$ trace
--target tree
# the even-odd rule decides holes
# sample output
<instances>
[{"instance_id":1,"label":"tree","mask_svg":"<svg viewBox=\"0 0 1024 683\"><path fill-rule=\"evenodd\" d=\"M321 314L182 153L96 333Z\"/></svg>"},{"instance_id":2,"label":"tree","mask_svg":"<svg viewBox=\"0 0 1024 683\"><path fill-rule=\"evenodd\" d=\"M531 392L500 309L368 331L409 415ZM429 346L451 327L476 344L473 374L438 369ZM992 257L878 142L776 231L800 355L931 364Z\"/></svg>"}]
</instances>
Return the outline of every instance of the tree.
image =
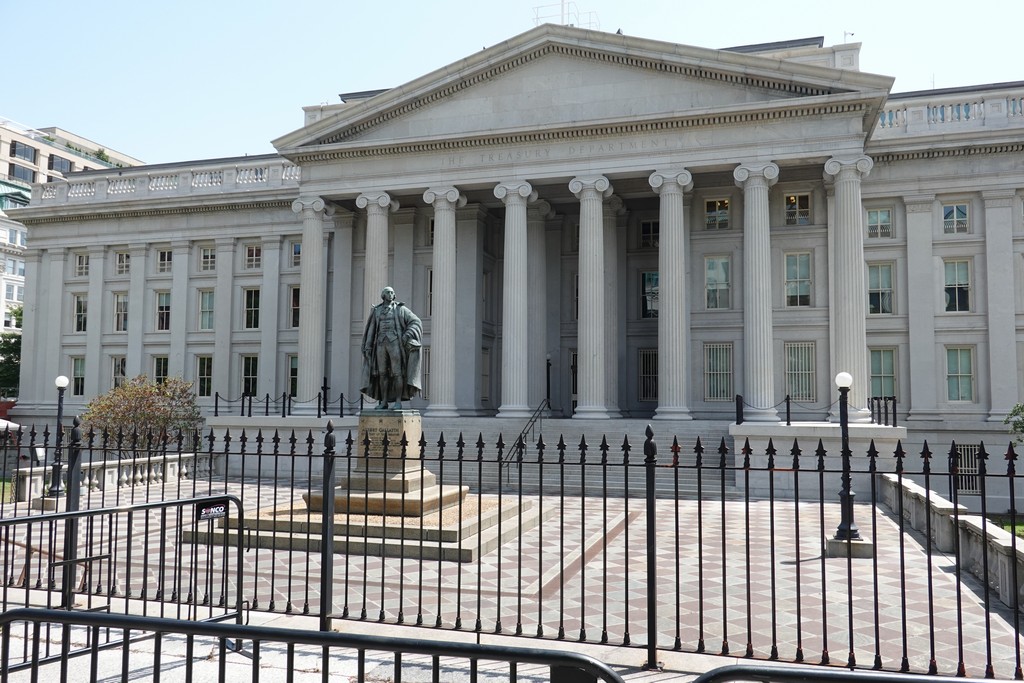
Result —
<instances>
[{"instance_id":1,"label":"tree","mask_svg":"<svg viewBox=\"0 0 1024 683\"><path fill-rule=\"evenodd\" d=\"M1024 404L1018 403L1010 410L1003 422L1010 426L1010 433L1015 437L1015 441L1019 443L1024 441Z\"/></svg>"},{"instance_id":2,"label":"tree","mask_svg":"<svg viewBox=\"0 0 1024 683\"><path fill-rule=\"evenodd\" d=\"M86 427L108 432L113 437L120 429L127 438L135 432L142 437L148 434L158 435L162 439L173 439L179 431L187 434L201 426L203 420L197 404L192 383L177 377L170 377L161 382L155 382L144 375L138 375L89 402L81 418Z\"/></svg>"},{"instance_id":3,"label":"tree","mask_svg":"<svg viewBox=\"0 0 1024 683\"><path fill-rule=\"evenodd\" d=\"M0 335L0 393L7 395L17 395L20 381L20 365L22 337L20 332L5 332ZM16 306L9 309L16 327L20 329L22 325L23 306Z\"/></svg>"}]
</instances>

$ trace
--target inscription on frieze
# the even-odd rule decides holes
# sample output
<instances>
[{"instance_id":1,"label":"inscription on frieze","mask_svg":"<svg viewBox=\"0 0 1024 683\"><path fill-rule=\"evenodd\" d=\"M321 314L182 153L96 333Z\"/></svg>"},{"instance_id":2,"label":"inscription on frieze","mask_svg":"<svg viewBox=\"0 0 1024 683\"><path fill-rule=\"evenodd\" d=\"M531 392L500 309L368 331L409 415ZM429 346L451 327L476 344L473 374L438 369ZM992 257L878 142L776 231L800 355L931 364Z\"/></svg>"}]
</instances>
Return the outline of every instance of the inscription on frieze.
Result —
<instances>
[{"instance_id":1,"label":"inscription on frieze","mask_svg":"<svg viewBox=\"0 0 1024 683\"><path fill-rule=\"evenodd\" d=\"M591 156L610 156L640 152L665 151L683 146L682 138L659 137L655 138L632 139L569 144L538 147L499 149L446 155L440 158L440 168L455 168L523 163L576 158Z\"/></svg>"}]
</instances>

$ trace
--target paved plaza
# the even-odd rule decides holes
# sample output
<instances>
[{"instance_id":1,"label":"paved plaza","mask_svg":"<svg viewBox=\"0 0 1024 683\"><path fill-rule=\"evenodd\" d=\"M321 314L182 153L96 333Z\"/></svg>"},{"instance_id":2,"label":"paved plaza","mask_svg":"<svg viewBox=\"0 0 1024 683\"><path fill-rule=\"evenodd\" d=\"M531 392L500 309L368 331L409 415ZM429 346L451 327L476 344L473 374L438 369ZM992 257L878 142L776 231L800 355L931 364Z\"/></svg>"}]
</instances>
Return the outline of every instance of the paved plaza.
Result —
<instances>
[{"instance_id":1,"label":"paved plaza","mask_svg":"<svg viewBox=\"0 0 1024 683\"><path fill-rule=\"evenodd\" d=\"M898 670L905 655L911 672L926 673L933 657L939 674L955 675L962 659L967 676L984 676L990 651L995 677L1012 678L1019 651L1010 611L992 597L986 614L983 585L968 573L958 577L952 558L935 552L929 560L919 536L899 533L895 518L887 510L858 504L855 514L863 536L876 539L875 559L822 558L822 541L839 523L838 505L783 501L656 501L657 619L660 672L645 670L648 614L646 517L643 500L534 497L531 503L546 510L544 523L470 563L434 562L409 558L335 555L333 614L335 631L545 648L569 648L615 665L630 680L682 680L751 655L758 660L844 665L850 654L849 624L853 625L853 650L857 666L870 668L878 655L885 670ZM253 549L243 553L243 597L256 609L247 613L248 623L317 630L319 606L320 553ZM158 577L163 542L144 543L145 533L132 535L136 583ZM112 600L114 611L143 611L152 615L174 611L135 600ZM377 681L394 674L390 654L368 658ZM265 505L253 487L230 487L245 500L247 514ZM269 647L259 661L269 680L285 665ZM518 672L521 680L543 680L547 673L525 667ZM338 681L353 675L345 657L337 658ZM252 667L245 655L228 654L229 666ZM164 646L164 668L170 675L174 647ZM409 656L403 663L423 662L429 677L430 659ZM403 680L419 680L416 673L403 674ZM146 528L141 515L132 527Z\"/></svg>"}]
</instances>

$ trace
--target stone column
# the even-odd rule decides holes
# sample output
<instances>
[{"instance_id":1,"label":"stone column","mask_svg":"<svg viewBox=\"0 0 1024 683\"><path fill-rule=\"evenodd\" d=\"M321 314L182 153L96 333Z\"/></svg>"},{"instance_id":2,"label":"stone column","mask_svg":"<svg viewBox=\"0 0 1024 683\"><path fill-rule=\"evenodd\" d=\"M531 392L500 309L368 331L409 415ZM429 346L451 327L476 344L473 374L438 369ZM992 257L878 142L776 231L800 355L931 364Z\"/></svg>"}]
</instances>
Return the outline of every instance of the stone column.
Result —
<instances>
[{"instance_id":1,"label":"stone column","mask_svg":"<svg viewBox=\"0 0 1024 683\"><path fill-rule=\"evenodd\" d=\"M147 267L147 248L145 244L131 244L129 248L130 260L129 264L128 315L126 362L126 380L142 374L151 375L151 368L147 369L144 365L144 329L149 330L155 329L152 313L155 309L155 301L152 307L147 305L146 298L154 295L145 287Z\"/></svg>"},{"instance_id":2,"label":"stone column","mask_svg":"<svg viewBox=\"0 0 1024 683\"><path fill-rule=\"evenodd\" d=\"M692 419L688 407L689 374L688 370L689 330L687 311L686 267L688 262L687 245L688 232L685 219L684 194L693 188L692 175L686 169L674 169L670 171L657 171L649 177L650 185L660 197L659 216L659 293L658 342L658 405L655 415L656 419Z\"/></svg>"},{"instance_id":3,"label":"stone column","mask_svg":"<svg viewBox=\"0 0 1024 683\"><path fill-rule=\"evenodd\" d=\"M621 418L619 407L619 378L621 367L621 354L624 343L624 326L620 324L620 297L621 291L619 277L620 257L620 236L618 217L626 213L622 199L613 195L608 197L603 206L604 260L605 322L607 333L605 339L606 368L605 373L605 403L609 419Z\"/></svg>"},{"instance_id":4,"label":"stone column","mask_svg":"<svg viewBox=\"0 0 1024 683\"><path fill-rule=\"evenodd\" d=\"M499 183L494 190L494 195L505 204L503 288L503 301L501 379L501 403L497 416L505 418L526 418L531 414L528 392L530 374L540 370L529 365L528 320L528 292L530 285L528 279L527 204L537 199L537 194L525 180Z\"/></svg>"},{"instance_id":5,"label":"stone column","mask_svg":"<svg viewBox=\"0 0 1024 683\"><path fill-rule=\"evenodd\" d=\"M168 369L170 376L185 377L185 354L187 333L189 329L187 315L190 292L188 284L190 264L190 243L186 241L176 241L171 243L172 251L172 260L170 342Z\"/></svg>"},{"instance_id":6,"label":"stone column","mask_svg":"<svg viewBox=\"0 0 1024 683\"><path fill-rule=\"evenodd\" d=\"M105 267L106 246L91 246L89 250L89 278L87 306L85 363L86 368L85 385L85 398L94 397L109 388L103 380L109 375L110 363L103 358L104 311L113 303L108 299L110 293L105 290ZM23 338L23 349L26 342Z\"/></svg>"},{"instance_id":7,"label":"stone column","mask_svg":"<svg viewBox=\"0 0 1024 683\"><path fill-rule=\"evenodd\" d=\"M360 377L360 368L349 366L352 360L353 318L353 275L352 262L353 250L354 214L344 209L338 209L333 221L333 247L331 254L333 258L332 279L329 288L331 315L326 322L330 329L330 381L333 393L345 392L347 402L358 398L358 384ZM352 409L346 404L346 414Z\"/></svg>"},{"instance_id":8,"label":"stone column","mask_svg":"<svg viewBox=\"0 0 1024 683\"><path fill-rule=\"evenodd\" d=\"M832 367L835 373L846 371L854 378L849 394L849 419L853 422L871 420L867 400L870 391L870 378L866 337L866 295L864 249L863 208L861 198L861 179L869 173L874 163L867 155L851 159L833 158L827 161L824 168L826 174L835 177L835 224L830 231L832 240L834 296L832 309L833 335ZM830 388L835 386L830 380Z\"/></svg>"},{"instance_id":9,"label":"stone column","mask_svg":"<svg viewBox=\"0 0 1024 683\"><path fill-rule=\"evenodd\" d=\"M280 265L282 237L276 234L263 235L261 243L262 255L261 295L260 299L259 328L260 349L259 356L255 400L260 400L267 394L275 395L277 388L278 364L280 360L278 353L278 334L280 322ZM296 406L312 412L315 402ZM303 342L300 328L300 349ZM307 267L303 266L303 277Z\"/></svg>"},{"instance_id":10,"label":"stone column","mask_svg":"<svg viewBox=\"0 0 1024 683\"><path fill-rule=\"evenodd\" d=\"M366 243L364 265L364 287L363 314L367 313L370 307L380 302L380 294L384 287L389 286L388 255L389 241L388 237L389 225L389 213L397 211L400 205L385 192L372 192L359 195L356 199L356 207L367 210Z\"/></svg>"},{"instance_id":11,"label":"stone column","mask_svg":"<svg viewBox=\"0 0 1024 683\"><path fill-rule=\"evenodd\" d=\"M22 354L20 364L20 378L19 397L23 406L43 401L47 393L46 378L39 373L44 359L39 343L47 334L47 322L38 315L46 299L47 276L41 269L41 254L38 249L29 248L24 251L26 282L32 282L34 286L25 288L25 300L23 305ZM64 292L65 282L63 276L59 283L55 282L49 285ZM95 370L87 375L87 379L97 375L99 371ZM66 375L71 378L70 370Z\"/></svg>"},{"instance_id":12,"label":"stone column","mask_svg":"<svg viewBox=\"0 0 1024 683\"><path fill-rule=\"evenodd\" d=\"M605 176L575 177L569 184L569 189L580 200L579 295L577 378L577 406L574 418L607 419L605 366L606 368L606 335L604 274L605 260L603 202L614 190Z\"/></svg>"},{"instance_id":13,"label":"stone column","mask_svg":"<svg viewBox=\"0 0 1024 683\"><path fill-rule=\"evenodd\" d=\"M528 366L530 370L528 381L528 404L532 407L537 407L546 396L547 387L548 311L547 270L548 264L546 244L546 221L554 215L549 203L543 200L538 200L527 207L527 293L529 313L528 354Z\"/></svg>"},{"instance_id":14,"label":"stone column","mask_svg":"<svg viewBox=\"0 0 1024 683\"><path fill-rule=\"evenodd\" d=\"M425 415L431 417L454 417L458 415L455 400L456 292L456 209L465 206L466 200L455 187L429 188L424 194L424 201L434 207L433 279L430 352L430 402Z\"/></svg>"},{"instance_id":15,"label":"stone column","mask_svg":"<svg viewBox=\"0 0 1024 683\"><path fill-rule=\"evenodd\" d=\"M774 386L773 347L772 288L770 242L769 188L778 179L779 169L774 163L740 165L734 171L734 179L744 193L744 305L744 383L745 419L752 421L774 421L778 419Z\"/></svg>"},{"instance_id":16,"label":"stone column","mask_svg":"<svg viewBox=\"0 0 1024 683\"><path fill-rule=\"evenodd\" d=\"M231 381L231 361L233 329L237 326L241 328L241 291L237 297L233 278L234 268L235 238L218 238L215 243L216 255L216 282L214 292L214 312L217 319L227 322L229 324L214 324L213 375L212 388L214 392L226 397L234 397Z\"/></svg>"},{"instance_id":17,"label":"stone column","mask_svg":"<svg viewBox=\"0 0 1024 683\"><path fill-rule=\"evenodd\" d=\"M1016 333L1016 308L1014 287L1007 284L1014 282L1013 218L1014 190L991 190L982 192L985 214L986 253L984 274L988 296L987 315L990 403L990 411L988 421L1001 423L1017 401L1017 383L1013 381L996 381L999 377L1018 378L1018 371ZM981 270L975 267L976 279L981 279L977 274Z\"/></svg>"},{"instance_id":18,"label":"stone column","mask_svg":"<svg viewBox=\"0 0 1024 683\"><path fill-rule=\"evenodd\" d=\"M43 399L57 398L53 383L54 379L60 375L70 376L70 369L66 367L61 344L63 327L62 302L65 296L64 287L55 283L64 283L66 268L65 270L66 249L62 247L48 248L44 255L42 272L47 272L47 281L54 284L47 289L48 297L45 311L36 309L40 319L45 321L44 326L40 331L40 338L36 340L37 348L43 349L43 357L42 366L46 369L43 378ZM96 319L95 323L98 327L100 321ZM141 308L141 299L137 305Z\"/></svg>"},{"instance_id":19,"label":"stone column","mask_svg":"<svg viewBox=\"0 0 1024 683\"><path fill-rule=\"evenodd\" d=\"M907 389L896 399L905 403L909 397L910 409L907 419L940 419L936 401L939 394L936 372L936 368L945 366L937 366L935 338L936 295L943 290L937 288L941 280L941 261L935 257L933 249L933 225L936 202L934 194L904 197L907 222L907 289L915 304L908 306L909 358L910 380L908 387L913 386L912 393Z\"/></svg>"},{"instance_id":20,"label":"stone column","mask_svg":"<svg viewBox=\"0 0 1024 683\"><path fill-rule=\"evenodd\" d=\"M301 215L303 225L300 282L300 307L298 341L298 374L297 401L308 401L318 394L325 375L324 367L326 336L326 257L324 245L325 227L332 225L333 210L319 197L301 197L292 203L292 211ZM268 297L275 293L267 292Z\"/></svg>"}]
</instances>

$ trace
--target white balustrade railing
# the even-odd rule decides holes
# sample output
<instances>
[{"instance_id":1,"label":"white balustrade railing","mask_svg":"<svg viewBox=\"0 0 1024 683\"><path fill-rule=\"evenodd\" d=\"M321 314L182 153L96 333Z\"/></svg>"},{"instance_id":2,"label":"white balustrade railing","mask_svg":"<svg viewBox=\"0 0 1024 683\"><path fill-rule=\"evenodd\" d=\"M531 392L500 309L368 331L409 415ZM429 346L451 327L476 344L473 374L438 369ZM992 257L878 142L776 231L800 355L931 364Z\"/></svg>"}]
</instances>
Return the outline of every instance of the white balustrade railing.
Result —
<instances>
[{"instance_id":1,"label":"white balustrade railing","mask_svg":"<svg viewBox=\"0 0 1024 683\"><path fill-rule=\"evenodd\" d=\"M1017 127L1024 126L1024 93L993 90L985 93L966 93L950 94L929 99L925 97L901 100L897 97L889 101L879 115L876 139L891 139L897 136L925 135L964 129Z\"/></svg>"},{"instance_id":2,"label":"white balustrade railing","mask_svg":"<svg viewBox=\"0 0 1024 683\"><path fill-rule=\"evenodd\" d=\"M93 175L86 181L59 181L33 186L33 205L79 203L94 203L116 199L120 201L132 198L141 198L151 194L180 195L198 194L212 192L246 192L283 187L297 187L301 169L284 159L269 159L264 162L244 165L220 164L201 167L182 167L178 169L163 169L159 172L147 172L145 167L122 169L107 175Z\"/></svg>"},{"instance_id":3,"label":"white balustrade railing","mask_svg":"<svg viewBox=\"0 0 1024 683\"><path fill-rule=\"evenodd\" d=\"M220 472L223 467L223 455L202 453L180 453L174 452L121 458L110 458L84 461L79 464L79 479L83 496L91 492L113 491L120 488L175 485L181 480L207 477ZM51 485L53 474L52 463L26 465L15 470L15 495L17 502L30 503L45 496ZM62 486L66 489L68 472L66 468L61 470Z\"/></svg>"},{"instance_id":4,"label":"white balustrade railing","mask_svg":"<svg viewBox=\"0 0 1024 683\"><path fill-rule=\"evenodd\" d=\"M177 190L179 175L165 175L151 176L149 182L149 188L150 192L160 192Z\"/></svg>"}]
</instances>

